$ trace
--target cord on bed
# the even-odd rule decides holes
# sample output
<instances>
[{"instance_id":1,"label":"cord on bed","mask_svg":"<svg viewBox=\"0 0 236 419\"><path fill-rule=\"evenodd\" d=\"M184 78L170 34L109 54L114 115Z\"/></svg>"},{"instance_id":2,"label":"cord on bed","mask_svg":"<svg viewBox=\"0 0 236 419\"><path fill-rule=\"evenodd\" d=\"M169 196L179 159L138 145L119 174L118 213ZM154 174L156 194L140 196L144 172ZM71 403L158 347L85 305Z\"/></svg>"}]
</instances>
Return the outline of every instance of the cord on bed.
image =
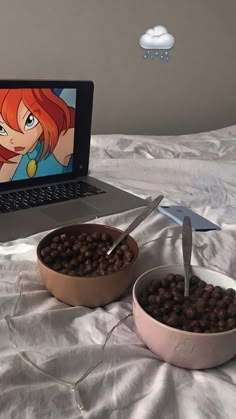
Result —
<instances>
[{"instance_id":1,"label":"cord on bed","mask_svg":"<svg viewBox=\"0 0 236 419\"><path fill-rule=\"evenodd\" d=\"M20 350L14 339L14 336L12 326L12 320L16 315L17 309L19 305L22 295L22 286L21 282L23 277L23 273L21 271L15 285L19 294L19 295L14 306L12 316L8 315L5 316L5 320L9 331L9 335L11 344L19 356L27 365L36 370L46 377L50 379L56 383L70 389L73 393L76 404L80 414L83 416L86 412L86 411L80 399L79 390L79 385L82 381L88 377L88 375L104 362L104 359L101 359L98 363L86 370L84 374L74 383L69 382L60 378L57 378L48 373L35 364L34 362L30 360L24 352ZM115 329L133 315L131 312L113 326L112 328L108 333L102 346L102 352L104 353L107 343Z\"/></svg>"}]
</instances>

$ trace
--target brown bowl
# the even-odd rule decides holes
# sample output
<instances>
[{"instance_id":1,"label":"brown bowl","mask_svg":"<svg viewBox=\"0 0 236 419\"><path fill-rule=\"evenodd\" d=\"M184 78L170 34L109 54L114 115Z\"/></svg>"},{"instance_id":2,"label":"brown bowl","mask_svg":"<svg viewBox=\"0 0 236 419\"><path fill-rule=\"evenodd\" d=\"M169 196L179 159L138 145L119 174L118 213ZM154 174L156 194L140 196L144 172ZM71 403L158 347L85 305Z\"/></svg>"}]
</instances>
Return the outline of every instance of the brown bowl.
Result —
<instances>
[{"instance_id":1,"label":"brown bowl","mask_svg":"<svg viewBox=\"0 0 236 419\"><path fill-rule=\"evenodd\" d=\"M67 304L74 306L83 305L83 306L92 307L102 306L111 302L118 298L129 286L133 280L133 267L138 255L138 246L136 242L131 236L127 236L127 243L134 255L131 262L120 270L109 274L94 276L72 276L58 272L47 266L42 259L41 254L41 250L48 245L54 236L66 233L75 235L83 233L92 234L96 232L103 233L108 233L112 237L113 241L123 232L113 227L104 225L90 224L78 224L60 228L51 232L40 241L37 248L37 256L39 269L42 281L50 292L59 300Z\"/></svg>"}]
</instances>

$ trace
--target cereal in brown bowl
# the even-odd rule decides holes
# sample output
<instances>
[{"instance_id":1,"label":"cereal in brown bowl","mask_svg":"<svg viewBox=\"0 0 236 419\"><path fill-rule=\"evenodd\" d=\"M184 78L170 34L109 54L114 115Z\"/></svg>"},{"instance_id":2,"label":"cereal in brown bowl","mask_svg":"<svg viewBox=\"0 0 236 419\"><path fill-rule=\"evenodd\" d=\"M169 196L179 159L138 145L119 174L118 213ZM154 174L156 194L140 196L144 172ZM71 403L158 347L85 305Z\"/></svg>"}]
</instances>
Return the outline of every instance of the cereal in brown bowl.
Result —
<instances>
[{"instance_id":1,"label":"cereal in brown bowl","mask_svg":"<svg viewBox=\"0 0 236 419\"><path fill-rule=\"evenodd\" d=\"M47 245L41 249L40 254L43 261L50 268L61 273L74 276L95 276L104 275L119 271L133 260L134 255L127 242L125 239L109 256L105 254L113 244L113 240L109 233L94 232L93 234L84 233L86 232L77 235L64 233L65 234L55 235Z\"/></svg>"}]
</instances>

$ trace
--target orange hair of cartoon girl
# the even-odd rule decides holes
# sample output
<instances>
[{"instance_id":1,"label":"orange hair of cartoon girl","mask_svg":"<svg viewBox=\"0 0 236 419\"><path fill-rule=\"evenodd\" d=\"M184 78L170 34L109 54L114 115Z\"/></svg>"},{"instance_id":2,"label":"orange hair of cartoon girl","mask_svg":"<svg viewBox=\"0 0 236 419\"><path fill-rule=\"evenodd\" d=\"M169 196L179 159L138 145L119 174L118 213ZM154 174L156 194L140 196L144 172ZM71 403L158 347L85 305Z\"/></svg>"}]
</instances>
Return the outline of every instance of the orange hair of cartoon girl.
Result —
<instances>
[{"instance_id":1,"label":"orange hair of cartoon girl","mask_svg":"<svg viewBox=\"0 0 236 419\"><path fill-rule=\"evenodd\" d=\"M66 131L70 128L74 127L75 112L74 108L68 107L64 101L51 91L53 90L46 88L24 88L20 89L0 89L0 113L5 123L16 131L21 132L18 122L17 115L21 100L28 109L38 120L42 127L43 131L42 136L38 139L44 142L43 150L40 159L42 159L48 152L52 152L57 144L60 135L62 131ZM16 156L17 154L8 150L4 147L0 145L0 164L6 163L10 159Z\"/></svg>"}]
</instances>

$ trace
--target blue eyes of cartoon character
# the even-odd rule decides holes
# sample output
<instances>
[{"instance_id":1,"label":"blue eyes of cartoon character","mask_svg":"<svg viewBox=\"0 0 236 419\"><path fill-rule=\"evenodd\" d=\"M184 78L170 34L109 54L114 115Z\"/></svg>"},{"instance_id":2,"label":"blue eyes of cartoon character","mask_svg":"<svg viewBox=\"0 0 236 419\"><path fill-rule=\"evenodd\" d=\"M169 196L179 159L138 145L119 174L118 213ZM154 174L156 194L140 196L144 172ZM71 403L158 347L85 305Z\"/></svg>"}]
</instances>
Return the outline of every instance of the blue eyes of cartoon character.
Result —
<instances>
[{"instance_id":1,"label":"blue eyes of cartoon character","mask_svg":"<svg viewBox=\"0 0 236 419\"><path fill-rule=\"evenodd\" d=\"M25 131L34 128L39 122L37 118L31 113L30 113L27 118L25 122L25 126L24 127ZM8 134L4 127L1 124L0 126L0 136L7 136Z\"/></svg>"},{"instance_id":2,"label":"blue eyes of cartoon character","mask_svg":"<svg viewBox=\"0 0 236 419\"><path fill-rule=\"evenodd\" d=\"M0 125L0 135L2 136L6 136L7 134L6 130Z\"/></svg>"},{"instance_id":3,"label":"blue eyes of cartoon character","mask_svg":"<svg viewBox=\"0 0 236 419\"><path fill-rule=\"evenodd\" d=\"M25 130L29 130L35 127L38 123L39 122L37 118L31 113L30 113L27 118L25 122Z\"/></svg>"}]
</instances>

